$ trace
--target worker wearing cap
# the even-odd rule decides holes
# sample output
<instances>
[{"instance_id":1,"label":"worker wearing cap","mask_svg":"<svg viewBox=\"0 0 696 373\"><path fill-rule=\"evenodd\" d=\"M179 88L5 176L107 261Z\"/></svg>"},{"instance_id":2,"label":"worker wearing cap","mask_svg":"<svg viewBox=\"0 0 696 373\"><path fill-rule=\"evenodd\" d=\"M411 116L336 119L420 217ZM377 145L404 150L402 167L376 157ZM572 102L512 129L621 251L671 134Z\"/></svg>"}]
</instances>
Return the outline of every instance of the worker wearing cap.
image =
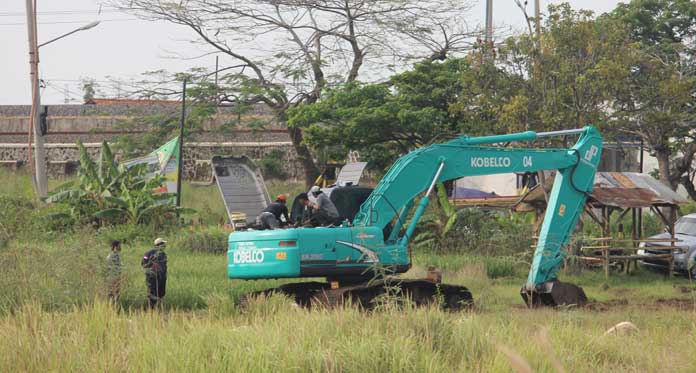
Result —
<instances>
[{"instance_id":1,"label":"worker wearing cap","mask_svg":"<svg viewBox=\"0 0 696 373\"><path fill-rule=\"evenodd\" d=\"M256 224L259 229L278 229L282 223L281 216L283 217L286 224L292 224L288 215L288 209L286 205L286 196L283 194L279 194L274 203L269 204L256 218Z\"/></svg>"},{"instance_id":2,"label":"worker wearing cap","mask_svg":"<svg viewBox=\"0 0 696 373\"><path fill-rule=\"evenodd\" d=\"M162 299L165 295L166 290L167 268L167 257L165 251L166 241L161 238L157 238L154 242L154 247L144 254L141 265L145 271L145 275L148 292L148 304L151 309L160 305Z\"/></svg>"},{"instance_id":3,"label":"worker wearing cap","mask_svg":"<svg viewBox=\"0 0 696 373\"><path fill-rule=\"evenodd\" d=\"M312 209L312 220L321 226L326 226L337 223L339 216L337 208L327 195L323 193L319 186L313 186L310 190L310 192L315 201L308 204Z\"/></svg>"}]
</instances>

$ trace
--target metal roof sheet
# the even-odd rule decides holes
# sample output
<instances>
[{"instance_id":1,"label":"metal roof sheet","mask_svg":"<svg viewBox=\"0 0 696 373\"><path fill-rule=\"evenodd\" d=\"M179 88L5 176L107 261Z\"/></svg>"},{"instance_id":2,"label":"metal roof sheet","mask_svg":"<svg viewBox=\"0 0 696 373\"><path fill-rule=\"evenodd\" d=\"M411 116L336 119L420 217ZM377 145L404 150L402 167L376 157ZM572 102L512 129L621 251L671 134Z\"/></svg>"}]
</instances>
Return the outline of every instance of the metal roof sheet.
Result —
<instances>
[{"instance_id":1,"label":"metal roof sheet","mask_svg":"<svg viewBox=\"0 0 696 373\"><path fill-rule=\"evenodd\" d=\"M603 205L624 208L648 208L652 206L672 206L687 203L688 201L658 180L647 174L628 172L597 172L595 176L593 190L587 203L598 208ZM545 208L545 196L538 184L511 207L517 211L526 211L532 208ZM548 178L546 188L550 192L553 178Z\"/></svg>"},{"instance_id":2,"label":"metal roof sheet","mask_svg":"<svg viewBox=\"0 0 696 373\"><path fill-rule=\"evenodd\" d=\"M591 197L590 203L597 203L605 205L625 208L628 207L646 207L664 205L677 205L687 203L687 200L675 192L658 180L649 175L645 174L629 172L598 172L595 176L594 187Z\"/></svg>"}]
</instances>

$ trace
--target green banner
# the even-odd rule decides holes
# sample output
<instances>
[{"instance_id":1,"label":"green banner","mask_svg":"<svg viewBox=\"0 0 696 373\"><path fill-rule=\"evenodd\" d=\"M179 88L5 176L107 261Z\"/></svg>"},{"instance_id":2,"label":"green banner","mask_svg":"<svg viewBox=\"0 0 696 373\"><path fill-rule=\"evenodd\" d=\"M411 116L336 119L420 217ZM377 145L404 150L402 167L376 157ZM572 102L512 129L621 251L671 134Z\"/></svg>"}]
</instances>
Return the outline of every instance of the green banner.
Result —
<instances>
[{"instance_id":1,"label":"green banner","mask_svg":"<svg viewBox=\"0 0 696 373\"><path fill-rule=\"evenodd\" d=\"M161 175L166 179L163 185L155 190L158 193L178 193L177 185L179 154L179 137L175 137L163 145L146 156L122 162L125 167L130 167L137 164L147 163L149 172L148 176Z\"/></svg>"}]
</instances>

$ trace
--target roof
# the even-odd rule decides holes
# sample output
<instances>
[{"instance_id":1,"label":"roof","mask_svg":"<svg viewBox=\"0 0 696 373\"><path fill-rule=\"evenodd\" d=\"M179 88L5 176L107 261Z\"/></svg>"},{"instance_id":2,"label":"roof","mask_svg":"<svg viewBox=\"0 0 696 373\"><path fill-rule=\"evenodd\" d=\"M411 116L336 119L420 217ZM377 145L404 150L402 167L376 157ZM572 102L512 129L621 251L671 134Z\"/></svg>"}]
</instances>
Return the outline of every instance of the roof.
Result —
<instances>
[{"instance_id":1,"label":"roof","mask_svg":"<svg viewBox=\"0 0 696 373\"><path fill-rule=\"evenodd\" d=\"M93 98L88 100L83 104L88 105L151 105L174 104L180 104L180 101L162 100L136 99L111 99Z\"/></svg>"},{"instance_id":2,"label":"roof","mask_svg":"<svg viewBox=\"0 0 696 373\"><path fill-rule=\"evenodd\" d=\"M627 172L600 172L595 175L594 188L591 194L591 199L590 203L594 204L626 208L646 208L652 206L672 206L687 203L687 200L656 179L647 174Z\"/></svg>"},{"instance_id":3,"label":"roof","mask_svg":"<svg viewBox=\"0 0 696 373\"><path fill-rule=\"evenodd\" d=\"M608 206L622 208L648 208L652 206L675 206L689 202L653 177L647 174L628 172L597 172L595 176L593 190L588 201L589 204L595 207ZM545 204L543 191L537 186L528 192L513 209L520 211L525 211L529 209L530 205L537 206ZM550 190L549 182L545 189Z\"/></svg>"}]
</instances>

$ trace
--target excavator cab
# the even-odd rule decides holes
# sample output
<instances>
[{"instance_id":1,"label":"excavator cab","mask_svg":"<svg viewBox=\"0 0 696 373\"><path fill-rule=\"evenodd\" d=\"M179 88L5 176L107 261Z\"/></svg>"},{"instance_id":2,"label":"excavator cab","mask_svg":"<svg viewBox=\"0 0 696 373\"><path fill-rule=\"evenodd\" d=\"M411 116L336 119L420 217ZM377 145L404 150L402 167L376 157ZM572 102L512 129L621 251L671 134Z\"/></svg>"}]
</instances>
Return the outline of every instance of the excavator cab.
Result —
<instances>
[{"instance_id":1,"label":"excavator cab","mask_svg":"<svg viewBox=\"0 0 696 373\"><path fill-rule=\"evenodd\" d=\"M368 187L350 185L345 187L334 187L322 189L327 194L338 210L340 221L345 221L346 219L351 223L358 212L363 202L368 198L373 189ZM303 216L308 214L300 203L296 196L290 210L290 217L292 221L301 221Z\"/></svg>"}]
</instances>

